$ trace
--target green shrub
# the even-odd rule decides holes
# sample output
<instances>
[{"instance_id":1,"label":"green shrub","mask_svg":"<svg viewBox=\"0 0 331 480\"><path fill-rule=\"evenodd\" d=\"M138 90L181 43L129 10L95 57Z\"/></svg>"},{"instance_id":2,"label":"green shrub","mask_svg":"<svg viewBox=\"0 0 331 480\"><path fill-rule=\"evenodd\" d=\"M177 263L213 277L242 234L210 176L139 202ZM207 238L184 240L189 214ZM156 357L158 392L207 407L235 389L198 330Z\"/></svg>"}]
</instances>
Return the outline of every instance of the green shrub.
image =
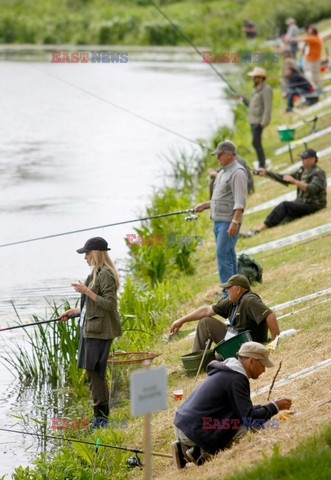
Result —
<instances>
[{"instance_id":1,"label":"green shrub","mask_svg":"<svg viewBox=\"0 0 331 480\"><path fill-rule=\"evenodd\" d=\"M151 45L176 45L182 41L182 37L168 22L160 21L159 21L145 23L142 27L142 36L144 43ZM174 22L175 25L181 30L181 26Z\"/></svg>"},{"instance_id":2,"label":"green shrub","mask_svg":"<svg viewBox=\"0 0 331 480\"><path fill-rule=\"evenodd\" d=\"M98 43L103 45L110 44L114 44L122 41L128 33L135 33L137 29L137 23L134 17L123 18L115 17L110 20L102 22L99 26L98 39Z\"/></svg>"}]
</instances>

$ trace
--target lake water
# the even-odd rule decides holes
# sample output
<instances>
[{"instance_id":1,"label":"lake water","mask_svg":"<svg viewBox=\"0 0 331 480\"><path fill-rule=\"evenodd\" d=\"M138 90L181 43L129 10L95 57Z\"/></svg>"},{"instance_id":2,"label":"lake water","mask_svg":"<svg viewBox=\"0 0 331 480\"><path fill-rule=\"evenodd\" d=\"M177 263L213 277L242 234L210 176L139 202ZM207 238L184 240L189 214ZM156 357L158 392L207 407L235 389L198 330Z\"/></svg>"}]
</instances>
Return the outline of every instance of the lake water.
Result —
<instances>
[{"instance_id":1,"label":"lake water","mask_svg":"<svg viewBox=\"0 0 331 480\"><path fill-rule=\"evenodd\" d=\"M154 188L162 184L165 172L169 170L164 156L171 150L183 149L193 154L198 148L188 142L113 107L47 74L51 74L190 138L210 138L218 126L232 124L233 119L229 103L225 99L224 86L207 65L197 62L163 60L158 52L153 61L130 61L126 64L53 64L49 62L0 61L1 115L0 122L0 244L136 218L142 213ZM0 248L1 279L0 284L0 328L17 320L13 305L22 321L28 320L33 312L47 317L48 303L78 296L72 292L69 282L87 277L88 269L83 257L74 252L91 236L102 235L110 242L112 258L120 260L126 257L126 248L123 237L133 231L133 224ZM19 385L12 375L0 363L0 424L2 428L12 427L17 421L10 415L14 412L42 415L27 392L18 396ZM0 474L11 473L15 466L28 464L39 445L17 435L0 432ZM5 355L13 340L21 342L22 334L16 330L0 334L0 352ZM32 448L25 453L25 447L32 443Z\"/></svg>"}]
</instances>

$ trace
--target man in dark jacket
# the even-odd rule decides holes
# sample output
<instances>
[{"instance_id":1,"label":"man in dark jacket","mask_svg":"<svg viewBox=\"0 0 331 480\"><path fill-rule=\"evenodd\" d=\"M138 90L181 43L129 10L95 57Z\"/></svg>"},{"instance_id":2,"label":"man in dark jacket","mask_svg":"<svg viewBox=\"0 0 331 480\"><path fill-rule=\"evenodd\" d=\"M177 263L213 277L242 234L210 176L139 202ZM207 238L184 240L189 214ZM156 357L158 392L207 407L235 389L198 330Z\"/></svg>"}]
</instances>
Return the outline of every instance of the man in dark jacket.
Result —
<instances>
[{"instance_id":1,"label":"man in dark jacket","mask_svg":"<svg viewBox=\"0 0 331 480\"><path fill-rule=\"evenodd\" d=\"M257 169L256 172L260 175L268 177L281 183L287 186L291 184L296 185L297 189L297 196L295 201L286 201L282 202L271 211L262 224L254 228L249 232L242 232L241 236L246 237L250 237L262 231L262 230L276 226L282 223L290 222L298 218L314 213L319 210L326 207L327 203L327 184L325 171L317 166L318 157L316 151L308 148L300 155L302 160L302 167L292 175L282 175L263 169Z\"/></svg>"},{"instance_id":2,"label":"man in dark jacket","mask_svg":"<svg viewBox=\"0 0 331 480\"><path fill-rule=\"evenodd\" d=\"M228 297L222 299L215 305L201 307L173 322L171 328L171 332L175 332L179 330L184 323L196 320L200 320L198 325L193 347L193 351L203 350L208 339L218 343L225 338L226 334L237 334L249 330L254 341L262 343L267 342L268 334L269 329L273 339L279 334L279 328L275 314L264 304L259 296L250 290L250 284L247 278L242 275L238 274L229 278L228 282L220 285L228 291ZM229 319L230 323L228 326L213 316L216 314Z\"/></svg>"},{"instance_id":3,"label":"man in dark jacket","mask_svg":"<svg viewBox=\"0 0 331 480\"><path fill-rule=\"evenodd\" d=\"M250 398L250 389L249 378L256 379L269 367L274 366L269 357L269 350L264 346L255 342L247 342L241 346L237 358L230 358L222 362L214 361L209 364L207 372L207 377L177 410L174 422L177 441L172 444L174 458L178 468L183 468L190 460L198 466L205 462L210 456L230 446L233 441L246 433L247 428L259 428L280 410L290 409L292 403L290 399L282 399L263 405L253 405ZM268 428L278 428L278 422L274 420L267 424Z\"/></svg>"},{"instance_id":4,"label":"man in dark jacket","mask_svg":"<svg viewBox=\"0 0 331 480\"><path fill-rule=\"evenodd\" d=\"M286 65L284 75L287 81L287 93L286 91L287 99L287 106L286 111L289 112L293 110L294 97L298 95L308 95L315 90L305 77L301 76L294 65ZM318 99L317 95L314 96Z\"/></svg>"}]
</instances>

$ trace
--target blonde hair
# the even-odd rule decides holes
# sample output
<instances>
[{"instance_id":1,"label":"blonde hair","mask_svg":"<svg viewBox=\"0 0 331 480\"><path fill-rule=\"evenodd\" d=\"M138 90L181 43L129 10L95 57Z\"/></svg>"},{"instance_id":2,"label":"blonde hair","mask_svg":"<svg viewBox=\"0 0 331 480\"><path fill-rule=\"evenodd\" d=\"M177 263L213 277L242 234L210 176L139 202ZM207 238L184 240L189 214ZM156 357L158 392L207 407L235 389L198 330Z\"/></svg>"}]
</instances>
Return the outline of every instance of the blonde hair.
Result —
<instances>
[{"instance_id":1,"label":"blonde hair","mask_svg":"<svg viewBox=\"0 0 331 480\"><path fill-rule=\"evenodd\" d=\"M110 269L114 276L116 289L118 289L120 285L119 275L116 268L107 251L103 251L91 250L91 254L92 278L92 286L94 287L96 282L96 278L98 270L104 266Z\"/></svg>"}]
</instances>

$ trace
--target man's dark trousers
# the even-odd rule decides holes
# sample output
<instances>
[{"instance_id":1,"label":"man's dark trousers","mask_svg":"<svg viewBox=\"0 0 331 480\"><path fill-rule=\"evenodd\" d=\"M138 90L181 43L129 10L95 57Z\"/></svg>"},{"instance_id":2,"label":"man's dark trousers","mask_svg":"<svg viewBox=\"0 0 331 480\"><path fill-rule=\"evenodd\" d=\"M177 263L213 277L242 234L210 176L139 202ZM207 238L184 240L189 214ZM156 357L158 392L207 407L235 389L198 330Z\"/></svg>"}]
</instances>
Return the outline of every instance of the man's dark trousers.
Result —
<instances>
[{"instance_id":1,"label":"man's dark trousers","mask_svg":"<svg viewBox=\"0 0 331 480\"><path fill-rule=\"evenodd\" d=\"M258 158L259 165L260 169L265 167L265 156L264 151L262 145L262 129L261 125L257 124L251 124L252 140L252 144L255 150Z\"/></svg>"},{"instance_id":2,"label":"man's dark trousers","mask_svg":"<svg viewBox=\"0 0 331 480\"><path fill-rule=\"evenodd\" d=\"M264 221L265 225L269 228L277 225L284 221L289 222L297 218L314 213L319 209L316 206L302 202L284 201L274 208L266 218Z\"/></svg>"}]
</instances>

